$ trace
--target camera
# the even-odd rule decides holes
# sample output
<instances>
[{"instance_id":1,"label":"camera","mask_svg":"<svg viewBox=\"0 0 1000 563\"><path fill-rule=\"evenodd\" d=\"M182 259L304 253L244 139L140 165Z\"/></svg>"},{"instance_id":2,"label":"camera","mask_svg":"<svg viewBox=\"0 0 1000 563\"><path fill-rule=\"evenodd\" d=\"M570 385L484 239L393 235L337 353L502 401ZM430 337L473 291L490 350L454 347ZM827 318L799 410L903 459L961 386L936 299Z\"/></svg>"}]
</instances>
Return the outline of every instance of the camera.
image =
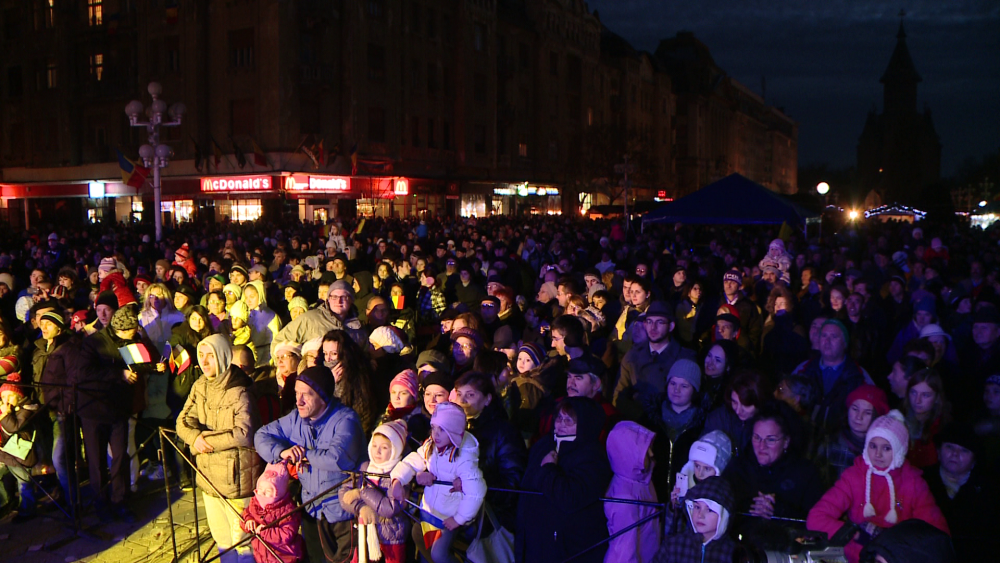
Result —
<instances>
[{"instance_id":1,"label":"camera","mask_svg":"<svg viewBox=\"0 0 1000 563\"><path fill-rule=\"evenodd\" d=\"M828 541L826 533L813 531L792 529L788 530L788 542L780 549L767 549L777 547L771 544L765 548L741 541L736 560L746 563L847 563L843 547L856 530L854 526L848 525L843 528Z\"/></svg>"}]
</instances>

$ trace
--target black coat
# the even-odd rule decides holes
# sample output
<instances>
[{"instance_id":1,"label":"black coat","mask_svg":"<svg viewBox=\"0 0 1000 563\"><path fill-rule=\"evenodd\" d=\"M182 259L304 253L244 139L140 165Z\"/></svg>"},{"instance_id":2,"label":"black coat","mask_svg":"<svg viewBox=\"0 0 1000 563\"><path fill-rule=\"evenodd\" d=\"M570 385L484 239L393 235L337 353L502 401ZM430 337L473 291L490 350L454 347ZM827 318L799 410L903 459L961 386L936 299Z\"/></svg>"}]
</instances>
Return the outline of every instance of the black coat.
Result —
<instances>
[{"instance_id":1,"label":"black coat","mask_svg":"<svg viewBox=\"0 0 1000 563\"><path fill-rule=\"evenodd\" d=\"M518 497L516 493L493 492L492 488L518 489L525 472L528 454L520 433L507 419L499 402L492 402L478 417L469 420L468 428L479 443L479 465L488 488L486 500L493 509L501 525L512 532L516 527L516 513ZM488 519L484 524L484 534L488 523Z\"/></svg>"},{"instance_id":2,"label":"black coat","mask_svg":"<svg viewBox=\"0 0 1000 563\"><path fill-rule=\"evenodd\" d=\"M948 497L940 472L940 466L936 464L924 470L923 476L946 520L951 531L952 541L959 561L973 561L983 554L997 554L1000 550L1000 536L997 532L997 522L1000 517L1000 494L994 479L988 478L980 466L974 467L967 482L959 489L954 498Z\"/></svg>"},{"instance_id":3,"label":"black coat","mask_svg":"<svg viewBox=\"0 0 1000 563\"><path fill-rule=\"evenodd\" d=\"M152 369L154 364L133 365L132 369L140 373L137 383L130 384L125 381L123 372L128 369L118 350L120 347L141 341L137 338L131 341L123 341L116 336L110 327L106 327L98 332L85 338L82 343L78 360L70 371L71 383L78 384L77 403L77 414L82 418L108 423L124 419L140 411L144 408L146 390L144 373ZM156 348L149 341L143 341L151 352L155 352Z\"/></svg>"},{"instance_id":4,"label":"black coat","mask_svg":"<svg viewBox=\"0 0 1000 563\"><path fill-rule=\"evenodd\" d=\"M541 460L556 447L553 433L546 435L533 446L529 452L527 468L521 486L522 490L540 492L541 495L522 494L518 504L518 527L515 536L515 559L520 563L559 562L590 547L608 536L607 524L603 504L600 500L609 485L612 475L605 448L599 439L604 419L603 409L594 401L586 398L570 397L565 400L571 403L577 413L578 425L576 441L562 443L557 462L541 466ZM583 563L602 563L607 547L603 545L574 560Z\"/></svg>"}]
</instances>

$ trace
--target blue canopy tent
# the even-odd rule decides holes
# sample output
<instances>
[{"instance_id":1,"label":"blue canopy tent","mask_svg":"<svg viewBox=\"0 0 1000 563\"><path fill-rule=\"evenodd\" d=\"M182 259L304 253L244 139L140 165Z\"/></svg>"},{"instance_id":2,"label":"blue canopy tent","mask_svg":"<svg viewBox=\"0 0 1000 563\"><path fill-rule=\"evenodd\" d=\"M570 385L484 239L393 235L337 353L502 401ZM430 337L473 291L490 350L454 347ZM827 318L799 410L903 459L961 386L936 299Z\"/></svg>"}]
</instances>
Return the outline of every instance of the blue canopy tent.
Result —
<instances>
[{"instance_id":1,"label":"blue canopy tent","mask_svg":"<svg viewBox=\"0 0 1000 563\"><path fill-rule=\"evenodd\" d=\"M778 194L739 174L732 174L697 191L667 204L645 215L642 220L643 225L661 223L766 225L787 223L791 226L804 228L806 223L813 219L818 220L818 215L795 204Z\"/></svg>"}]
</instances>

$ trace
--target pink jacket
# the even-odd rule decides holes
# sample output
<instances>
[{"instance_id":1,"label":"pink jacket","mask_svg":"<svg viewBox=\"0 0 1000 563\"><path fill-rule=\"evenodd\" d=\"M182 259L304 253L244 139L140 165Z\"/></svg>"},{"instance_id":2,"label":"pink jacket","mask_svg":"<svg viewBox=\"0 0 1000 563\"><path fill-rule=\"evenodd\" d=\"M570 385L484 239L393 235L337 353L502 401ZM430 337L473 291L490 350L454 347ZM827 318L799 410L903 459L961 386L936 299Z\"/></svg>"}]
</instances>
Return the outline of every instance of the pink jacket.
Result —
<instances>
[{"instance_id":1,"label":"pink jacket","mask_svg":"<svg viewBox=\"0 0 1000 563\"><path fill-rule=\"evenodd\" d=\"M254 538L251 542L254 560L259 563L295 563L304 559L304 541L299 532L302 518L301 511L296 511L296 505L290 494L283 499L279 500L263 508L254 496L242 515L245 521L253 520L261 525L269 524L281 520L273 527L267 528L259 532L260 539ZM282 559L278 562L268 549L261 543L260 538L267 542ZM295 512L289 516L285 517L288 512Z\"/></svg>"},{"instance_id":2,"label":"pink jacket","mask_svg":"<svg viewBox=\"0 0 1000 563\"><path fill-rule=\"evenodd\" d=\"M656 494L651 482L652 469L644 469L646 453L655 436L653 432L634 422L624 421L617 424L607 436L607 452L613 475L606 496L652 502L657 502ZM611 541L604 559L604 563L646 563L652 561L660 545L660 528L658 519L653 519L625 533ZM614 503L605 503L604 511L607 518L609 534L613 534L645 517L654 513L655 509L651 507Z\"/></svg>"},{"instance_id":3,"label":"pink jacket","mask_svg":"<svg viewBox=\"0 0 1000 563\"><path fill-rule=\"evenodd\" d=\"M872 474L871 483L871 501L875 509L875 517L864 518L865 493L867 466L862 456L857 456L853 466L846 469L839 479L810 511L807 518L807 529L826 532L830 537L843 526L845 513L850 522L861 524L868 521L881 528L887 528L895 525L884 520L890 509L888 483L884 477ZM919 470L904 462L902 467L890 472L895 486L895 497L897 501L897 523L914 518L922 520L950 534L948 526ZM849 563L858 563L862 546L852 540L845 548L845 554Z\"/></svg>"}]
</instances>

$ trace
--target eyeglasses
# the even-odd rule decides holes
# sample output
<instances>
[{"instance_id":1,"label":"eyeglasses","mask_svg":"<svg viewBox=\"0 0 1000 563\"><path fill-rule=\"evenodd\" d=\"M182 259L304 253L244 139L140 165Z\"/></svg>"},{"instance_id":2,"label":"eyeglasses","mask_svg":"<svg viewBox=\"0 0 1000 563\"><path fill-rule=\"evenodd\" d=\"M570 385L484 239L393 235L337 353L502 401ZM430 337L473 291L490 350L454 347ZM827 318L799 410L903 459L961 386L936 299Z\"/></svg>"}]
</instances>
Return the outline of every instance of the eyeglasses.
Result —
<instances>
[{"instance_id":1,"label":"eyeglasses","mask_svg":"<svg viewBox=\"0 0 1000 563\"><path fill-rule=\"evenodd\" d=\"M768 447L772 447L786 438L783 436L780 437L776 436L769 436L765 438L761 438L758 434L752 434L752 440L753 444L760 444L761 442L765 443Z\"/></svg>"},{"instance_id":2,"label":"eyeglasses","mask_svg":"<svg viewBox=\"0 0 1000 563\"><path fill-rule=\"evenodd\" d=\"M646 318L644 322L646 326L655 327L668 327L668 321L661 319Z\"/></svg>"},{"instance_id":3,"label":"eyeglasses","mask_svg":"<svg viewBox=\"0 0 1000 563\"><path fill-rule=\"evenodd\" d=\"M475 349L475 346L467 344L463 344L456 342L453 345L453 349L460 349L465 352L469 352Z\"/></svg>"},{"instance_id":4,"label":"eyeglasses","mask_svg":"<svg viewBox=\"0 0 1000 563\"><path fill-rule=\"evenodd\" d=\"M286 360L294 358L298 359L298 356L291 354L283 354L275 357L277 358L275 359L282 360Z\"/></svg>"}]
</instances>

